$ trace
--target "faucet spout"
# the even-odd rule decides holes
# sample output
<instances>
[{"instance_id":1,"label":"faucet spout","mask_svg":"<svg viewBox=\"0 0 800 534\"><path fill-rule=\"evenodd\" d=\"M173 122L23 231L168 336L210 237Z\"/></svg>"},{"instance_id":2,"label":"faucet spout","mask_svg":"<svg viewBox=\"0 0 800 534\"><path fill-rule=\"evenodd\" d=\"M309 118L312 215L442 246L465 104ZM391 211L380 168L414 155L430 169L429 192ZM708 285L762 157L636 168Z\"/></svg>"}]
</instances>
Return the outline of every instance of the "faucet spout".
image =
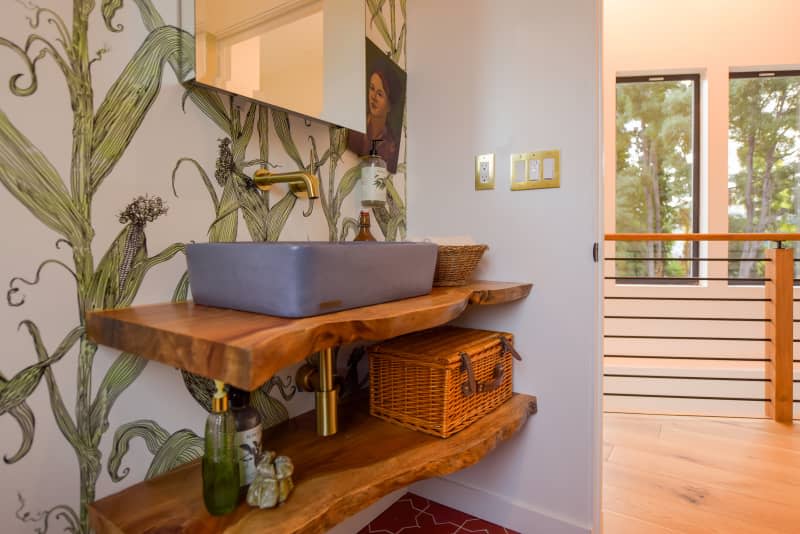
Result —
<instances>
[{"instance_id":1,"label":"faucet spout","mask_svg":"<svg viewBox=\"0 0 800 534\"><path fill-rule=\"evenodd\" d=\"M253 180L256 186L262 190L269 190L272 185L278 183L286 183L291 185L293 192L304 193L311 199L319 198L319 180L317 176L305 172L297 171L282 173L273 173L264 168L256 170L253 176Z\"/></svg>"},{"instance_id":2,"label":"faucet spout","mask_svg":"<svg viewBox=\"0 0 800 534\"><path fill-rule=\"evenodd\" d=\"M307 211L302 214L307 217L312 214L315 199L319 198L320 194L320 184L317 176L307 172L297 171L282 173L273 173L266 169L262 168L255 171L252 179L255 185L260 189L265 191L269 190L272 185L278 183L284 183L289 184L291 191L298 196L306 196L309 200L309 206Z\"/></svg>"}]
</instances>

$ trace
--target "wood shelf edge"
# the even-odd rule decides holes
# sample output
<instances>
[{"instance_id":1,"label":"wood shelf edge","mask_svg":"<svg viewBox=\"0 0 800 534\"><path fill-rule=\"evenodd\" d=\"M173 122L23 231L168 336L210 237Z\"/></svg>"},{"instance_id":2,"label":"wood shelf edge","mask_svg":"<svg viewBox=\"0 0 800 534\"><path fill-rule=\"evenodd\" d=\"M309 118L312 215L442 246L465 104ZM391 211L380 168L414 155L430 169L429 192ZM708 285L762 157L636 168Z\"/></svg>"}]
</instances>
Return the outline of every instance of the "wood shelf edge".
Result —
<instances>
[{"instance_id":1,"label":"wood shelf edge","mask_svg":"<svg viewBox=\"0 0 800 534\"><path fill-rule=\"evenodd\" d=\"M288 319L232 310L205 307L188 302L144 305L121 309L89 312L86 321L88 336L92 341L198 374L250 390L258 388L278 371L302 360L310 354L329 347L362 340L377 341L441 325L454 320L470 305L493 305L525 298L531 291L532 283L476 281L461 287L437 288L429 295L301 319Z\"/></svg>"},{"instance_id":2,"label":"wood shelf edge","mask_svg":"<svg viewBox=\"0 0 800 534\"><path fill-rule=\"evenodd\" d=\"M476 463L500 444L520 431L536 410L536 397L515 393L512 399L459 433L445 440L412 431L369 416L364 402L349 411L351 420L338 438L319 438L314 435L312 411L265 433L265 440L280 452L291 455L297 467L295 492L286 504L276 509L260 511L243 504L231 515L220 518L210 517L203 507L200 468L197 461L154 479L143 482L90 504L90 517L97 534L154 531L243 534L247 532L296 533L314 534L322 533L390 492L422 479L449 474Z\"/></svg>"}]
</instances>

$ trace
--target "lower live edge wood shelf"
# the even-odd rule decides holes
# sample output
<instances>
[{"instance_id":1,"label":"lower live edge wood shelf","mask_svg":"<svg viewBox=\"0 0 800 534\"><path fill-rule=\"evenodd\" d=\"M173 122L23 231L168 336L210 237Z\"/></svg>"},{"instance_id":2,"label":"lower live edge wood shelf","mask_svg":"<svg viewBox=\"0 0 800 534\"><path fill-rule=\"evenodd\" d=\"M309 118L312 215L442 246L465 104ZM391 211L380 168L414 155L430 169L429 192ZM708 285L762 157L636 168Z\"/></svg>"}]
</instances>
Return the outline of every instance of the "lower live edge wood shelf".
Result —
<instances>
[{"instance_id":1,"label":"lower live edge wood shelf","mask_svg":"<svg viewBox=\"0 0 800 534\"><path fill-rule=\"evenodd\" d=\"M517 433L536 410L536 397L516 393L509 401L454 436L444 439L409 430L369 416L366 399L342 406L340 432L332 437L321 438L316 435L314 412L309 412L266 431L264 438L265 447L290 456L295 464L295 489L288 501L276 509L260 510L243 503L230 515L219 517L210 516L205 509L202 498L202 480L199 462L193 462L152 480L144 482L90 504L90 519L98 534L158 532L204 534L218 533L321 533L391 492L421 479L448 474L474 464L503 441Z\"/></svg>"},{"instance_id":2,"label":"lower live edge wood shelf","mask_svg":"<svg viewBox=\"0 0 800 534\"><path fill-rule=\"evenodd\" d=\"M533 284L477 281L461 287L437 287L428 295L301 319L290 319L197 305L191 302L156 304L87 313L86 327L89 338L98 344L105 345L249 390L257 389L281 369L298 362L315 352L331 347L360 340L378 341L444 324L456 318L471 304L482 305L503 303L526 298Z\"/></svg>"}]
</instances>

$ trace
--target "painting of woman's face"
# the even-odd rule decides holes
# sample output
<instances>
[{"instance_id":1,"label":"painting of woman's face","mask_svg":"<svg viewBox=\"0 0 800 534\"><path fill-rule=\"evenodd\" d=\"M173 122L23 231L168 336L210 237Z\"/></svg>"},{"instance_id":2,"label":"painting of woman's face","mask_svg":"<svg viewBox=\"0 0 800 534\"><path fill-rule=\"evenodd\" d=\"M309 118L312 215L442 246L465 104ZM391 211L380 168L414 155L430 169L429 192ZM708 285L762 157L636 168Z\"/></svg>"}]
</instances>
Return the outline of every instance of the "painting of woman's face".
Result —
<instances>
[{"instance_id":1,"label":"painting of woman's face","mask_svg":"<svg viewBox=\"0 0 800 534\"><path fill-rule=\"evenodd\" d=\"M370 77L369 86L369 93L368 97L369 109L370 114L377 117L383 117L387 116L391 109L386 89L382 79L377 73L372 73Z\"/></svg>"},{"instance_id":2,"label":"painting of woman's face","mask_svg":"<svg viewBox=\"0 0 800 534\"><path fill-rule=\"evenodd\" d=\"M364 78L366 93L365 111L366 115L366 132L349 131L348 136L348 148L358 155L363 156L370 154L374 140L380 140L375 148L377 152L386 162L388 171L394 175L397 171L403 133L403 111L405 107L406 73L390 57L367 38L365 38L366 50L365 56L366 66Z\"/></svg>"}]
</instances>

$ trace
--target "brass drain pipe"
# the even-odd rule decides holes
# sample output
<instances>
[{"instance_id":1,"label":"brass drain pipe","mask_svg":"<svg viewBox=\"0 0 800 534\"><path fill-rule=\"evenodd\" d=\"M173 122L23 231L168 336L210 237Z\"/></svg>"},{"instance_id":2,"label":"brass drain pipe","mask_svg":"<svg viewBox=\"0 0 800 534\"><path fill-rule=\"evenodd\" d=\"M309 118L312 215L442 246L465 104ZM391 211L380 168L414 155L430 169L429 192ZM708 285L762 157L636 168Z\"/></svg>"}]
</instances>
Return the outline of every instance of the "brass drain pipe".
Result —
<instances>
[{"instance_id":1,"label":"brass drain pipe","mask_svg":"<svg viewBox=\"0 0 800 534\"><path fill-rule=\"evenodd\" d=\"M315 391L316 425L318 435L324 437L336 434L338 430L338 393L335 383L334 357L333 348L327 348L319 352L319 362L317 368L307 364L300 367L296 375L296 382L303 391Z\"/></svg>"}]
</instances>

